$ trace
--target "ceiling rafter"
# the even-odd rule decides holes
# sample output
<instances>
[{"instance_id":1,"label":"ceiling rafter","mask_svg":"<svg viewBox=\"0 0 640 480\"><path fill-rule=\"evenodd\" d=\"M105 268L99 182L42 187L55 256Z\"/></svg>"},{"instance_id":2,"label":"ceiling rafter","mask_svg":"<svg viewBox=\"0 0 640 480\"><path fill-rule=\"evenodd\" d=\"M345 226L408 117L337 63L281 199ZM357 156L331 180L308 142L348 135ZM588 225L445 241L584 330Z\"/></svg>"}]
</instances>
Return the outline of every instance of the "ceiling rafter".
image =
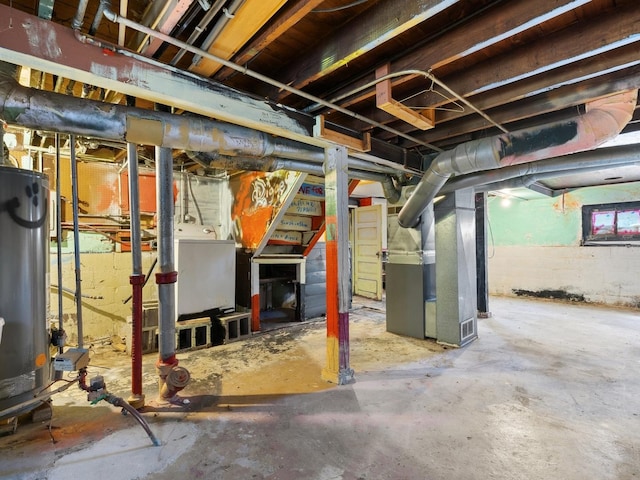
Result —
<instances>
[{"instance_id":1,"label":"ceiling rafter","mask_svg":"<svg viewBox=\"0 0 640 480\"><path fill-rule=\"evenodd\" d=\"M555 69L565 67L585 59L602 55L621 47L640 43L640 34L637 27L640 22L640 9L634 4L626 7L620 7L605 18L593 18L588 21L555 33L539 40L511 50L505 54L494 57L490 62L481 62L472 67L465 69L465 75L444 79L450 87L465 97L469 97L531 77L549 72ZM431 99L427 98L423 100L429 104L438 105L442 99L434 95ZM500 63L500 68L496 68L496 62Z\"/></svg>"},{"instance_id":2,"label":"ceiling rafter","mask_svg":"<svg viewBox=\"0 0 640 480\"><path fill-rule=\"evenodd\" d=\"M229 59L250 39L269 21L287 0L260 0L260 2L246 2L242 4L227 25L214 40L207 50L210 53L224 59ZM192 64L189 70L195 73L208 77L212 75L220 69L222 65L209 59L201 57Z\"/></svg>"},{"instance_id":3,"label":"ceiling rafter","mask_svg":"<svg viewBox=\"0 0 640 480\"><path fill-rule=\"evenodd\" d=\"M326 76L357 58L402 34L413 27L455 5L460 0L424 0L419 2L405 2L402 8L391 8L387 2L380 2L364 13L357 21L357 28L349 29L342 29L313 51L307 52L301 62L295 62L281 77L282 83L289 83L297 88L301 89L317 79ZM290 95L286 92L282 92L278 99L282 100Z\"/></svg>"},{"instance_id":4,"label":"ceiling rafter","mask_svg":"<svg viewBox=\"0 0 640 480\"><path fill-rule=\"evenodd\" d=\"M610 52L607 56L590 57L563 68L556 69L544 75L539 75L525 79L510 85L474 96L473 101L476 106L483 110L498 108L502 105L509 104L542 93L552 91L567 85L574 85L592 79L597 83L602 84L611 82L617 75L607 75L621 69L630 69L640 64L636 45L628 45ZM444 111L438 112L437 117L438 124L442 127L446 122L454 121L472 113L468 109L463 112L457 111ZM381 122L389 121L387 117L382 113L373 112L369 115L375 120ZM344 124L355 129L362 126L348 119L344 119ZM560 93L555 92L557 106L563 101ZM338 113L333 113L333 120L343 122ZM431 133L437 136L441 134L442 128ZM353 109L355 104L349 104Z\"/></svg>"},{"instance_id":5,"label":"ceiling rafter","mask_svg":"<svg viewBox=\"0 0 640 480\"><path fill-rule=\"evenodd\" d=\"M420 169L424 167L423 155L493 133L497 124L511 130L564 118L590 99L616 90L640 88L639 25L640 15L636 0L382 0L347 2L339 0L290 0L258 21L250 16L217 22L222 14L218 9L207 22L206 2L191 0L123 0L129 17L126 32L109 21L102 21L94 37L105 45L138 37L134 23L147 21L141 18L149 3L156 3L176 27L142 54L157 57L148 60L107 47L107 53L81 45L73 39L68 27L60 39L54 26L67 26L78 8L74 2L56 2L54 14L50 21L0 14L0 59L33 67L38 87L109 102L127 103L151 110L156 102L172 106L173 112L197 113L283 137L326 145L326 139L312 137L321 114L330 136L335 133L346 142L370 137L374 156ZM221 68L208 78L210 65L216 70L220 61L201 53L211 64L199 74L187 69L198 53L190 49L181 62L170 61L182 47L167 37L182 41L200 29L206 45L228 35L235 44L224 56L233 59L239 69ZM424 132L376 108L374 71L388 62L391 66L387 93L409 113L435 108L435 126ZM0 0L0 5L13 6L13 10L37 14L31 0ZM98 1L89 2L81 35L88 29ZM244 0L253 15L255 8L284 0ZM216 0L215 5L234 7L237 15L243 0ZM63 59L54 56L63 36ZM634 118L624 130L637 129L640 123ZM363 159L373 153L357 152ZM332 11L348 3L349 8ZM93 91L83 85L101 87Z\"/></svg>"},{"instance_id":6,"label":"ceiling rafter","mask_svg":"<svg viewBox=\"0 0 640 480\"><path fill-rule=\"evenodd\" d=\"M640 86L640 66L635 71L629 72L628 77L605 76L583 82L578 90L572 85L563 87L555 91L547 92L492 110L492 117L503 124L507 124L537 117L548 113L581 105L597 98L625 90L636 89ZM434 142L459 135L463 133L476 132L493 127L480 117L468 116L458 122L451 123L443 126L437 136L429 132L419 133L414 136L420 140Z\"/></svg>"},{"instance_id":7,"label":"ceiling rafter","mask_svg":"<svg viewBox=\"0 0 640 480\"><path fill-rule=\"evenodd\" d=\"M566 13L585 4L588 0L542 0L534 2L527 0L518 0L495 8L500 11L491 10L463 25L464 35L460 35L460 31L455 29L446 33L421 47L391 62L391 71L398 72L413 69L416 65L425 70L439 68L502 42L514 35L525 31ZM344 95L346 91L358 89L376 79L373 72L341 90L334 92L334 98ZM375 96L375 91L370 90L361 93L344 103L345 108L355 103L365 101ZM395 78L391 86L395 88L415 78L415 75Z\"/></svg>"},{"instance_id":8,"label":"ceiling rafter","mask_svg":"<svg viewBox=\"0 0 640 480\"><path fill-rule=\"evenodd\" d=\"M236 64L243 65L248 64L251 60L288 30L301 20L326 0L299 0L291 5L289 1L285 6L286 11L277 17L273 23L237 53L233 59ZM233 75L238 73L228 68L222 68L215 76L216 81L223 81Z\"/></svg>"},{"instance_id":9,"label":"ceiling rafter","mask_svg":"<svg viewBox=\"0 0 640 480\"><path fill-rule=\"evenodd\" d=\"M453 90L468 99L474 96L473 103L482 109L494 108L503 103L510 103L532 91L530 80L536 78L546 82L545 86L537 85L537 89L552 89L577 77L606 73L617 65L628 69L638 62L636 51L640 36L636 32L640 17L640 11L633 4L624 8L619 8L605 19L593 19L585 24L564 30L504 54L465 70L465 75L453 75L442 80ZM431 94L421 97L421 103L437 107L447 104L440 95ZM463 130L470 125L487 125L480 117L463 121L457 130ZM442 121L459 118L471 112L442 114ZM448 137L442 133L444 127L419 138ZM391 117L372 113L373 118L382 122L390 122ZM511 98L498 99L496 91L510 91ZM476 101L474 97L484 93L493 100ZM495 68L496 58L499 58L500 68ZM412 131L402 125L400 131ZM348 126L354 127L355 122L347 121ZM357 106L350 104L350 108L357 110ZM440 114L435 121L441 122ZM382 138L391 137L383 133ZM608 55L599 55L605 51Z\"/></svg>"}]
</instances>

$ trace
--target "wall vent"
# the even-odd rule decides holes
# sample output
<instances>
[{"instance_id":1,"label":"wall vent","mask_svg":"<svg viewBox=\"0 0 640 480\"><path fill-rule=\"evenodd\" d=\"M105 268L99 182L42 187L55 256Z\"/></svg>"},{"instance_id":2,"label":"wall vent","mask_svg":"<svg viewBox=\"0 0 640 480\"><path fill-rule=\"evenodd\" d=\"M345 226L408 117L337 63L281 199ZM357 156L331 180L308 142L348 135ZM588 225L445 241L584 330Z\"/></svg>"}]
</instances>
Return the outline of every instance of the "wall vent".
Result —
<instances>
[{"instance_id":1,"label":"wall vent","mask_svg":"<svg viewBox=\"0 0 640 480\"><path fill-rule=\"evenodd\" d=\"M461 339L460 344L462 345L476 336L476 327L475 329L476 322L474 317L470 319L465 321L460 324L460 335Z\"/></svg>"}]
</instances>

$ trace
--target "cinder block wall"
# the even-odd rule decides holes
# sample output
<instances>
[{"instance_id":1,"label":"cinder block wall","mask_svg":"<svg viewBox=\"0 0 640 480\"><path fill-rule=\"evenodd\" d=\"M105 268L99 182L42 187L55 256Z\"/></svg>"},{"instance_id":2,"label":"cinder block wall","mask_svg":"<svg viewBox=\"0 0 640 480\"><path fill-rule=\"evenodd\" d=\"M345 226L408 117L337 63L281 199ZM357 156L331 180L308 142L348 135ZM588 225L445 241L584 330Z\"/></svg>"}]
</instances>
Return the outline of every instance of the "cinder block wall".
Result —
<instances>
[{"instance_id":1,"label":"cinder block wall","mask_svg":"<svg viewBox=\"0 0 640 480\"><path fill-rule=\"evenodd\" d=\"M131 253L81 253L81 290L83 295L102 298L82 298L83 335L85 343L111 339L112 335L125 336L127 316L131 315L132 302L123 303L132 293L129 277L132 271ZM63 292L63 325L68 337L67 343L71 345L77 344L77 310L72 292ZM76 281L74 256L70 254L62 254L63 274L63 287L75 291ZM50 300L51 322L58 326L58 288L51 288ZM143 290L143 301L157 300L157 292L154 273ZM52 254L50 258L50 280L52 285L57 285L57 254ZM142 259L143 274L147 273L157 252L143 252Z\"/></svg>"},{"instance_id":2,"label":"cinder block wall","mask_svg":"<svg viewBox=\"0 0 640 480\"><path fill-rule=\"evenodd\" d=\"M640 308L640 282L637 275L640 270L640 249L619 247L579 247L497 246L489 263L489 285L491 294L512 296L519 295L534 296Z\"/></svg>"},{"instance_id":3,"label":"cinder block wall","mask_svg":"<svg viewBox=\"0 0 640 480\"><path fill-rule=\"evenodd\" d=\"M92 232L80 231L81 286L83 295L102 298L82 298L83 334L85 343L111 339L113 335L123 338L127 336L126 322L131 313L131 302L122 303L132 293L129 278L132 269L130 253L118 253L115 244L105 235ZM175 190L175 218L176 228L213 228L218 239L232 238L232 224L230 216L232 198L226 175L211 177L184 174L176 172L174 176ZM95 163L79 163L82 167L79 172L80 184L86 187L81 197L85 202L82 207L97 218L107 215L127 215L127 211L120 211L124 195L119 190L120 183L113 181L120 168L118 164ZM76 283L73 249L73 232L65 230L61 243L63 272L63 287L74 292ZM77 343L77 316L73 293L63 292L63 322L70 346ZM50 253L50 267L49 278L52 286L58 283L56 241L52 238ZM58 325L58 288L51 288L50 300L51 323ZM154 273L143 290L143 301L158 300ZM157 255L157 251L143 252L143 274L147 273ZM147 200L154 197L155 192L149 189L153 183L141 182L141 192ZM63 186L63 195L70 199L71 187L68 181ZM153 171L143 168L140 173L153 176ZM71 205L67 204L67 219L71 218ZM103 204L110 206L104 211ZM50 167L48 173L55 171Z\"/></svg>"}]
</instances>

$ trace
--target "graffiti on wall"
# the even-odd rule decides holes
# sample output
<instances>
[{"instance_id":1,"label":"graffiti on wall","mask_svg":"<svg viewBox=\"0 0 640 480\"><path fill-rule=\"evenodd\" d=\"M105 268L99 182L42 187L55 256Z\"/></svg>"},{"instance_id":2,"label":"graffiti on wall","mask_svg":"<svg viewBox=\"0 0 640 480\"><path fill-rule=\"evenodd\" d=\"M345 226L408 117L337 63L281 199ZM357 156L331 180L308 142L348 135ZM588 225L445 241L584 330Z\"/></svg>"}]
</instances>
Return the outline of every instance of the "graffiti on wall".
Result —
<instances>
[{"instance_id":1,"label":"graffiti on wall","mask_svg":"<svg viewBox=\"0 0 640 480\"><path fill-rule=\"evenodd\" d=\"M230 186L234 200L231 216L234 227L236 242L246 249L256 249L279 212L300 174L296 172L278 171L276 172L244 172L230 179Z\"/></svg>"}]
</instances>

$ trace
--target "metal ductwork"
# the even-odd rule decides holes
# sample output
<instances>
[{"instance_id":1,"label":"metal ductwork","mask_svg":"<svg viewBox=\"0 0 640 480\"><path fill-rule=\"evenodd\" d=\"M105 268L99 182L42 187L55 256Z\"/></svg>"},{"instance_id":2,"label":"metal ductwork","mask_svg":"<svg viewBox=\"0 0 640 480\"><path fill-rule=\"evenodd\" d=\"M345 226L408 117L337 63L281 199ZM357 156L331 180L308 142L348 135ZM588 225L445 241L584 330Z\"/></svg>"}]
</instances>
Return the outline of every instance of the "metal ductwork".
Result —
<instances>
[{"instance_id":1,"label":"metal ductwork","mask_svg":"<svg viewBox=\"0 0 640 480\"><path fill-rule=\"evenodd\" d=\"M206 168L216 168L226 170L245 170L271 172L279 170L292 170L319 176L324 176L325 172L322 164L276 157L255 157L237 156L233 157L207 152L186 152L190 159ZM400 182L390 175L351 168L348 171L349 178L374 181L380 183L385 197L390 203L397 203L400 198L401 191ZM353 159L349 159L350 166ZM354 162L363 162L361 159Z\"/></svg>"},{"instance_id":2,"label":"metal ductwork","mask_svg":"<svg viewBox=\"0 0 640 480\"><path fill-rule=\"evenodd\" d=\"M221 160L238 157L239 163L265 162L295 170L316 172L325 160L323 149L271 135L244 127L197 116L180 115L100 102L20 86L15 79L16 66L0 62L0 117L8 123L28 128L145 145L151 145L194 152L214 152ZM383 182L383 190L390 195L390 199L399 198L400 190L389 176L398 173L390 166L385 166L355 158L349 158L349 164L366 174L374 173L367 178ZM273 167L255 168L256 163L252 169L267 170ZM307 163L307 170L301 169Z\"/></svg>"},{"instance_id":3,"label":"metal ductwork","mask_svg":"<svg viewBox=\"0 0 640 480\"><path fill-rule=\"evenodd\" d=\"M548 178L555 178L572 175L601 171L603 167L599 167L594 167L551 172L532 174L479 186L473 191L478 192L488 192L498 190L521 188L530 188L537 190L545 187L541 187L537 189L533 187L537 182ZM550 188L548 192L553 192ZM549 196L555 196L550 193Z\"/></svg>"},{"instance_id":4,"label":"metal ductwork","mask_svg":"<svg viewBox=\"0 0 640 480\"><path fill-rule=\"evenodd\" d=\"M214 152L195 152L187 151L186 153L189 158L205 168L215 168L225 170L242 170L272 172L279 170L291 170L323 176L323 169L321 164L310 163L296 160L273 157L258 157L236 156L221 155Z\"/></svg>"},{"instance_id":5,"label":"metal ductwork","mask_svg":"<svg viewBox=\"0 0 640 480\"><path fill-rule=\"evenodd\" d=\"M23 87L12 79L5 77L0 80L0 116L8 123L30 128L62 133L70 133L90 137L177 149L200 151L216 151L228 155L240 155L262 156L276 149L269 135L239 126L220 122L202 117L181 115L111 104Z\"/></svg>"},{"instance_id":6,"label":"metal ductwork","mask_svg":"<svg viewBox=\"0 0 640 480\"><path fill-rule=\"evenodd\" d=\"M403 227L413 227L417 222L423 210L432 201L451 175L467 174L478 171L495 169L511 165L537 161L548 158L592 149L617 135L631 119L637 102L637 90L632 90L619 93L596 100L587 104L585 114L567 120L465 143L452 150L441 153L433 161L413 193L399 213L398 222Z\"/></svg>"},{"instance_id":7,"label":"metal ductwork","mask_svg":"<svg viewBox=\"0 0 640 480\"><path fill-rule=\"evenodd\" d=\"M640 162L640 153L635 145L625 145L599 149L551 158L534 162L502 168L495 170L460 176L448 181L439 193L449 193L459 189L474 187L476 191L486 191L504 188L515 188L516 183L519 187L525 185L518 179L523 179L528 185L538 180L579 172L594 171L592 170L628 165ZM506 185L503 187L497 188L498 185Z\"/></svg>"}]
</instances>

